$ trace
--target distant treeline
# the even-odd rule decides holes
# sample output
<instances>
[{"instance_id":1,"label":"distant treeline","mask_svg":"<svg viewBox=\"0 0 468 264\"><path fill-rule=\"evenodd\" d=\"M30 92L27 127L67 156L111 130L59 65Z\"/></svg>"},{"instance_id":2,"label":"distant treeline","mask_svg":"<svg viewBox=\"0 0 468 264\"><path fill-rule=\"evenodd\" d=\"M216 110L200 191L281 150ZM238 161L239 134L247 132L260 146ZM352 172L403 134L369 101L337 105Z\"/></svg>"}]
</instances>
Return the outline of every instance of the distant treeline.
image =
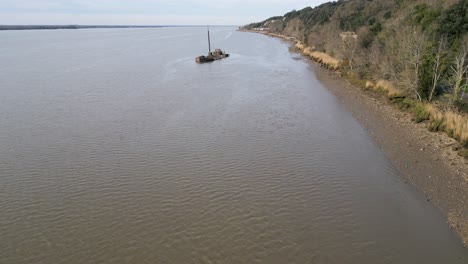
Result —
<instances>
[{"instance_id":1,"label":"distant treeline","mask_svg":"<svg viewBox=\"0 0 468 264\"><path fill-rule=\"evenodd\" d=\"M206 27L206 25L0 25L0 30L41 30L64 29L83 29L104 28L152 28L175 27ZM237 27L239 26L233 25L210 25L210 27Z\"/></svg>"},{"instance_id":2,"label":"distant treeline","mask_svg":"<svg viewBox=\"0 0 468 264\"><path fill-rule=\"evenodd\" d=\"M0 25L0 30L40 30L63 29L81 29L104 28L155 28L164 27L162 26L142 25L144 26L137 25L102 25Z\"/></svg>"}]
</instances>

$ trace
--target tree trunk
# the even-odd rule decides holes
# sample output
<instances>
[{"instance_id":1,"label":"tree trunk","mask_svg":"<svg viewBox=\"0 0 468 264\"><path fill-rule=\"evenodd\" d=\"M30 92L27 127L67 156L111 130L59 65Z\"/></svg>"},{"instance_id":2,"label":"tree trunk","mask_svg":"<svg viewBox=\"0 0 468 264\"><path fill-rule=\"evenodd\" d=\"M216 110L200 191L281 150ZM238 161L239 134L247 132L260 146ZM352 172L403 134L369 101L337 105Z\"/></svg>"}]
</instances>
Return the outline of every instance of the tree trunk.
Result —
<instances>
[{"instance_id":1,"label":"tree trunk","mask_svg":"<svg viewBox=\"0 0 468 264\"><path fill-rule=\"evenodd\" d=\"M429 102L432 101L433 96L438 83L442 72L442 63L443 59L445 56L445 52L447 44L447 42L446 37L442 37L439 41L439 44L435 53L436 57L435 58L434 66L433 71L434 69L433 76L433 82L430 94L428 100Z\"/></svg>"},{"instance_id":2,"label":"tree trunk","mask_svg":"<svg viewBox=\"0 0 468 264\"><path fill-rule=\"evenodd\" d=\"M468 70L468 65L465 65L466 58L468 51L466 46L464 46L456 57L455 60L455 65L451 67L455 80L454 79L453 98L454 102L458 101L460 99L460 95L461 89L465 87L463 87L464 75L467 74Z\"/></svg>"}]
</instances>

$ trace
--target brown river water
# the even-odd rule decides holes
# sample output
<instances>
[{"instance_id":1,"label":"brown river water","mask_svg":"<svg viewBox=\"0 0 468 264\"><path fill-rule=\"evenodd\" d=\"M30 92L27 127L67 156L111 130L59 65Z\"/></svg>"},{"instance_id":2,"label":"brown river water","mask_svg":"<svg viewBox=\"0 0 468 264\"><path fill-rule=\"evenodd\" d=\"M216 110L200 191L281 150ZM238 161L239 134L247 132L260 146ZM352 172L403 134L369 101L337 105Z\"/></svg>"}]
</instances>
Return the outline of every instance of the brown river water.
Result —
<instances>
[{"instance_id":1,"label":"brown river water","mask_svg":"<svg viewBox=\"0 0 468 264\"><path fill-rule=\"evenodd\" d=\"M353 117L317 79L310 64L299 56L288 51L289 43L257 34L236 32L234 28L212 28L212 44L232 54L230 58L209 64L195 64L194 57L207 53L205 28L190 28L53 30L0 32L0 263L340 263L468 263L468 252L447 225L444 216L401 176Z\"/></svg>"}]
</instances>

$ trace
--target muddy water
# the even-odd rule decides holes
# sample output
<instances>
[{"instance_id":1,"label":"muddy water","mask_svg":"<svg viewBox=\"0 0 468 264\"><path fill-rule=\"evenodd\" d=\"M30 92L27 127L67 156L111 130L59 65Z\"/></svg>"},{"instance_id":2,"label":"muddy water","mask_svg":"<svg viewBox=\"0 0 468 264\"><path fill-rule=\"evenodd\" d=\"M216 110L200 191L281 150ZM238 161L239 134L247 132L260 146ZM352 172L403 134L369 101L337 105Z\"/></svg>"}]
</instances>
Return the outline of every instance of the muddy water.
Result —
<instances>
[{"instance_id":1,"label":"muddy water","mask_svg":"<svg viewBox=\"0 0 468 264\"><path fill-rule=\"evenodd\" d=\"M194 64L194 57L206 53L204 28L163 28L159 29L112 29L0 32L0 263L468 263L468 252L448 227L442 215L417 191L407 184L352 116L317 80L309 64L288 51L288 44L262 35L235 32L234 28L216 28L212 30L213 46L222 47L231 53L231 58L204 65Z\"/></svg>"}]
</instances>

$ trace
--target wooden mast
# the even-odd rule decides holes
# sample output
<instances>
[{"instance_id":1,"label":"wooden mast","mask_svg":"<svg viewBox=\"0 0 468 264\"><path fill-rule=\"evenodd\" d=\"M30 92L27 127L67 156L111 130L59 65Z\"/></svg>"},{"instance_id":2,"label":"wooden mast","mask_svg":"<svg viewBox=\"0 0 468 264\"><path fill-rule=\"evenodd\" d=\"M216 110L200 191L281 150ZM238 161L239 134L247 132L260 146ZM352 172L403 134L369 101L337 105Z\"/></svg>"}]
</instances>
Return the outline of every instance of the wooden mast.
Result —
<instances>
[{"instance_id":1,"label":"wooden mast","mask_svg":"<svg viewBox=\"0 0 468 264\"><path fill-rule=\"evenodd\" d=\"M210 37L209 27L207 25L208 37L208 42L209 50L209 54L211 54L211 50Z\"/></svg>"}]
</instances>

